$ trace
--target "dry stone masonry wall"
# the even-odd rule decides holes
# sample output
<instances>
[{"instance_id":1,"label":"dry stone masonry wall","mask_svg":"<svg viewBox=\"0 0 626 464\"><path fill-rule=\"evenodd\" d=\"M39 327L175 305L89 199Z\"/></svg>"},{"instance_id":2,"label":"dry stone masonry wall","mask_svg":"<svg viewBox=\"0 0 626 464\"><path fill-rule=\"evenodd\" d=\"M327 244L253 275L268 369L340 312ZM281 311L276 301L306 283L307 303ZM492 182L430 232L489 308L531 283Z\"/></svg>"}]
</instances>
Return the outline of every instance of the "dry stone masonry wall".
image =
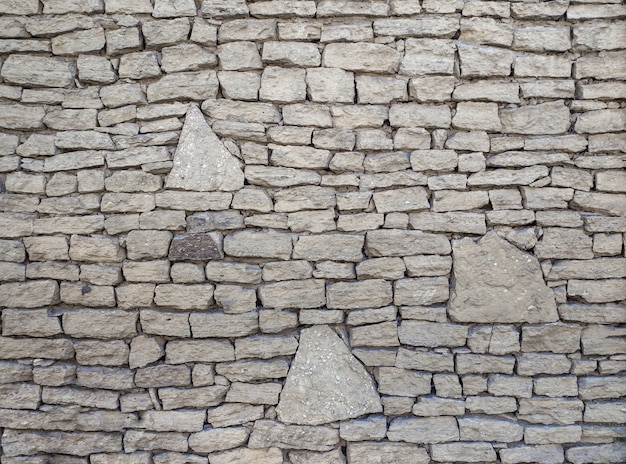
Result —
<instances>
[{"instance_id":1,"label":"dry stone masonry wall","mask_svg":"<svg viewBox=\"0 0 626 464\"><path fill-rule=\"evenodd\" d=\"M0 460L2 464L403 464L469 462L534 463L617 463L626 461L626 259L623 246L626 229L626 6L619 0L375 0L371 1L119 0L0 0Z\"/></svg>"}]
</instances>

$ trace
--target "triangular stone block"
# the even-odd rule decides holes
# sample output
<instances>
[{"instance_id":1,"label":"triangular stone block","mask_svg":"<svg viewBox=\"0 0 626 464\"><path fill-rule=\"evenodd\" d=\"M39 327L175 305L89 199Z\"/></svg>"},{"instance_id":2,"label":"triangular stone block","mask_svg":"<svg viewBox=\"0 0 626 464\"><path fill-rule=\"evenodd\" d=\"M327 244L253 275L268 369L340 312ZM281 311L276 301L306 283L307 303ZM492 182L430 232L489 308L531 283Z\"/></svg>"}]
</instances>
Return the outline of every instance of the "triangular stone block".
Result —
<instances>
[{"instance_id":1,"label":"triangular stone block","mask_svg":"<svg viewBox=\"0 0 626 464\"><path fill-rule=\"evenodd\" d=\"M244 183L244 176L239 160L227 150L206 121L199 108L192 105L188 110L185 121L174 158L173 166L167 179L166 188L180 189L194 191L235 191L241 189Z\"/></svg>"},{"instance_id":2,"label":"triangular stone block","mask_svg":"<svg viewBox=\"0 0 626 464\"><path fill-rule=\"evenodd\" d=\"M285 423L307 425L318 425L358 417L366 414L382 412L382 406L373 379L335 332L329 326L315 326L302 330L298 349L283 388L277 410L279 420Z\"/></svg>"},{"instance_id":3,"label":"triangular stone block","mask_svg":"<svg viewBox=\"0 0 626 464\"><path fill-rule=\"evenodd\" d=\"M453 285L448 307L449 314L453 321L484 323L536 323L551 322L559 320L553 291L545 284L538 260L533 256L520 250L508 242L502 239L494 232L490 232L477 242L470 238L452 241L453 257Z\"/></svg>"}]
</instances>

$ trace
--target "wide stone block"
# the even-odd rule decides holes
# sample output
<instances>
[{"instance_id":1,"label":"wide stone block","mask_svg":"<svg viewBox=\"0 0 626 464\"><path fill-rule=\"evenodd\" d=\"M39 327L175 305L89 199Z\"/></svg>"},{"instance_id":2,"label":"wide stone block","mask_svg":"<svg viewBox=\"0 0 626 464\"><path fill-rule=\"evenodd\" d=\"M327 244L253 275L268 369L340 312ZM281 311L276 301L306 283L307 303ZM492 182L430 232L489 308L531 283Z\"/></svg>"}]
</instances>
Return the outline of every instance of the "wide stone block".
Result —
<instances>
[{"instance_id":1,"label":"wide stone block","mask_svg":"<svg viewBox=\"0 0 626 464\"><path fill-rule=\"evenodd\" d=\"M284 260L291 258L292 246L292 241L290 235L282 233L247 230L233 233L228 235L224 239L224 252L228 255L238 257L253 257L283 259Z\"/></svg>"},{"instance_id":2,"label":"wide stone block","mask_svg":"<svg viewBox=\"0 0 626 464\"><path fill-rule=\"evenodd\" d=\"M279 309L300 308L298 309L322 307L326 301L324 281L316 279L310 279L308 280L288 280L264 285L259 288L259 297L264 307Z\"/></svg>"},{"instance_id":3,"label":"wide stone block","mask_svg":"<svg viewBox=\"0 0 626 464\"><path fill-rule=\"evenodd\" d=\"M330 68L340 68L350 71L392 73L397 72L400 63L401 57L400 53L394 49L386 45L370 43L333 43L327 45L324 50L323 57L323 66Z\"/></svg>"},{"instance_id":4,"label":"wide stone block","mask_svg":"<svg viewBox=\"0 0 626 464\"><path fill-rule=\"evenodd\" d=\"M50 337L62 333L59 317L51 316L46 309L37 309L33 310L23 309L4 309L2 312L2 335L5 336L17 335L37 337Z\"/></svg>"},{"instance_id":5,"label":"wide stone block","mask_svg":"<svg viewBox=\"0 0 626 464\"><path fill-rule=\"evenodd\" d=\"M455 417L434 417L432 418L398 418L393 420L390 425L387 434L388 439L392 441L403 441L411 443L418 443L422 444L439 443L459 440L459 429Z\"/></svg>"},{"instance_id":6,"label":"wide stone block","mask_svg":"<svg viewBox=\"0 0 626 464\"><path fill-rule=\"evenodd\" d=\"M389 304L392 300L392 288L391 283L381 279L371 279L358 282L339 282L328 285L327 292L327 307L337 309L358 309L374 307L381 307Z\"/></svg>"},{"instance_id":7,"label":"wide stone block","mask_svg":"<svg viewBox=\"0 0 626 464\"><path fill-rule=\"evenodd\" d=\"M227 337L240 337L252 334L258 331L258 312L251 312L239 314L226 314L214 312L212 313L207 312L205 313L192 313L189 318L193 337L198 338Z\"/></svg>"},{"instance_id":8,"label":"wide stone block","mask_svg":"<svg viewBox=\"0 0 626 464\"><path fill-rule=\"evenodd\" d=\"M445 324L408 320L404 320L400 325L398 332L400 342L407 345L432 347L443 346L453 347L464 346L466 342L468 329L466 326L451 324Z\"/></svg>"},{"instance_id":9,"label":"wide stone block","mask_svg":"<svg viewBox=\"0 0 626 464\"><path fill-rule=\"evenodd\" d=\"M473 417L464 417L458 419L461 441L483 441L506 442L514 442L519 441L523 438L524 430L523 426L512 421L497 419Z\"/></svg>"},{"instance_id":10,"label":"wide stone block","mask_svg":"<svg viewBox=\"0 0 626 464\"><path fill-rule=\"evenodd\" d=\"M197 72L190 72L169 74L163 77L158 81L149 85L147 91L147 98L150 103L181 99L201 101L215 98L219 89L219 82L215 71L199 71Z\"/></svg>"},{"instance_id":11,"label":"wide stone block","mask_svg":"<svg viewBox=\"0 0 626 464\"><path fill-rule=\"evenodd\" d=\"M378 390L380 394L386 395L412 397L413 398L423 395L427 395L431 393L431 381L432 375L420 372L393 367L381 367L377 369L376 377L378 384Z\"/></svg>"},{"instance_id":12,"label":"wide stone block","mask_svg":"<svg viewBox=\"0 0 626 464\"><path fill-rule=\"evenodd\" d=\"M425 449L409 443L383 442L363 442L355 443L351 442L347 444L347 457L350 462L357 462L365 464L375 464L379 457L384 456L395 464L426 464L430 462L429 456Z\"/></svg>"},{"instance_id":13,"label":"wide stone block","mask_svg":"<svg viewBox=\"0 0 626 464\"><path fill-rule=\"evenodd\" d=\"M122 442L120 433L86 432L46 432L18 431L6 429L3 435L3 451L9 457L24 455L31 455L39 453L54 453L71 454L77 456L87 456L95 453L122 452Z\"/></svg>"},{"instance_id":14,"label":"wide stone block","mask_svg":"<svg viewBox=\"0 0 626 464\"><path fill-rule=\"evenodd\" d=\"M137 314L133 312L128 312L114 309L110 310L81 309L76 311L69 311L64 313L62 317L64 332L72 337L81 338L94 338L111 339L128 338L133 337L136 333L136 328Z\"/></svg>"},{"instance_id":15,"label":"wide stone block","mask_svg":"<svg viewBox=\"0 0 626 464\"><path fill-rule=\"evenodd\" d=\"M362 251L364 241L363 236L357 235L316 235L304 236L299 237L294 248L293 259L302 259L312 261L319 261L326 260L356 262L361 261L363 256Z\"/></svg>"},{"instance_id":16,"label":"wide stone block","mask_svg":"<svg viewBox=\"0 0 626 464\"><path fill-rule=\"evenodd\" d=\"M259 420L255 422L248 446L253 449L262 448L278 447L284 449L307 449L315 451L329 451L333 449L339 441L339 430L323 426L310 426L284 425L278 422L269 420Z\"/></svg>"},{"instance_id":17,"label":"wide stone block","mask_svg":"<svg viewBox=\"0 0 626 464\"><path fill-rule=\"evenodd\" d=\"M18 55L10 55L4 63L0 74L7 82L20 85L43 87L70 87L73 82L73 76L68 63L64 60L40 56Z\"/></svg>"},{"instance_id":18,"label":"wide stone block","mask_svg":"<svg viewBox=\"0 0 626 464\"><path fill-rule=\"evenodd\" d=\"M507 133L528 134L532 135L541 134L558 134L567 132L570 126L570 115L568 107L563 104L562 100L549 103L545 103L517 108L504 109L500 110L500 118L502 125L502 132Z\"/></svg>"},{"instance_id":19,"label":"wide stone block","mask_svg":"<svg viewBox=\"0 0 626 464\"><path fill-rule=\"evenodd\" d=\"M367 231L365 243L366 255L374 257L407 256L426 254L450 254L450 241L443 235L426 233L419 231L396 229L389 229L385 230Z\"/></svg>"},{"instance_id":20,"label":"wide stone block","mask_svg":"<svg viewBox=\"0 0 626 464\"><path fill-rule=\"evenodd\" d=\"M55 304L59 302L59 287L57 282L53 280L34 280L36 281L15 282L0 284L0 307L36 308Z\"/></svg>"}]
</instances>

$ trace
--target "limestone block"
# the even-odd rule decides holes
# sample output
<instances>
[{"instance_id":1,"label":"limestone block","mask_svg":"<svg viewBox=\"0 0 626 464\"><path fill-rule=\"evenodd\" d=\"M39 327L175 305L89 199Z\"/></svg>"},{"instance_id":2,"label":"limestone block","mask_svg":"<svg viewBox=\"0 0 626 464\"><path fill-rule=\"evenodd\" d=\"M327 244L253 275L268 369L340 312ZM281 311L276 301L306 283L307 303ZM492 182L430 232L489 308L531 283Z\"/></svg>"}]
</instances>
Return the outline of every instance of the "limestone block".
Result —
<instances>
[{"instance_id":1,"label":"limestone block","mask_svg":"<svg viewBox=\"0 0 626 464\"><path fill-rule=\"evenodd\" d=\"M461 102L457 104L456 113L452 121L453 127L468 130L482 130L494 132L500 132L502 128L498 114L498 106L494 103Z\"/></svg>"},{"instance_id":2,"label":"limestone block","mask_svg":"<svg viewBox=\"0 0 626 464\"><path fill-rule=\"evenodd\" d=\"M218 39L220 43L235 41L264 41L276 38L276 21L272 19L237 19L226 22L220 26Z\"/></svg>"},{"instance_id":3,"label":"limestone block","mask_svg":"<svg viewBox=\"0 0 626 464\"><path fill-rule=\"evenodd\" d=\"M461 441L485 441L508 442L513 442L521 440L525 429L520 425L512 421L498 419L471 417L458 418L460 437Z\"/></svg>"},{"instance_id":4,"label":"limestone block","mask_svg":"<svg viewBox=\"0 0 626 464\"><path fill-rule=\"evenodd\" d=\"M328 167L331 157L331 151L315 148L289 145L285 146L271 146L272 152L270 161L272 165L294 168L319 169L323 169ZM312 193L315 189L309 189ZM324 190L316 189L321 192Z\"/></svg>"},{"instance_id":5,"label":"limestone block","mask_svg":"<svg viewBox=\"0 0 626 464\"><path fill-rule=\"evenodd\" d=\"M323 66L330 68L340 68L349 71L392 73L397 71L400 63L401 57L399 53L394 49L385 45L369 43L331 43L325 47L323 55Z\"/></svg>"},{"instance_id":6,"label":"limestone block","mask_svg":"<svg viewBox=\"0 0 626 464\"><path fill-rule=\"evenodd\" d=\"M397 229L389 229L387 230L371 231L367 232L365 242L367 255L372 257L385 256L410 256L422 254L441 254L445 255L450 253L450 243L445 236L436 234L430 234L419 231L409 231Z\"/></svg>"},{"instance_id":7,"label":"limestone block","mask_svg":"<svg viewBox=\"0 0 626 464\"><path fill-rule=\"evenodd\" d=\"M39 310L17 309L4 309L2 312L2 335L5 336L17 335L37 337L50 337L62 333L60 324L60 320L56 317L49 315L47 310L43 309Z\"/></svg>"},{"instance_id":8,"label":"limestone block","mask_svg":"<svg viewBox=\"0 0 626 464\"><path fill-rule=\"evenodd\" d=\"M299 17L313 17L316 12L316 7L315 2L311 1L298 2L280 1L271 1L267 2L260 2L250 6L250 12L252 16L259 17L271 16L278 17L290 17L294 16Z\"/></svg>"},{"instance_id":9,"label":"limestone block","mask_svg":"<svg viewBox=\"0 0 626 464\"><path fill-rule=\"evenodd\" d=\"M535 248L535 253L539 259L551 258L564 259L562 258L577 259L590 259L593 257L592 246L592 239L581 231L575 229L561 228L545 228L542 239Z\"/></svg>"},{"instance_id":10,"label":"limestone block","mask_svg":"<svg viewBox=\"0 0 626 464\"><path fill-rule=\"evenodd\" d=\"M17 104L12 104L10 105L4 104L0 106L0 127L7 129L17 130L32 129L37 129L43 126L43 119L45 115L44 109L40 107L36 107ZM2 69L6 69L7 67L6 62ZM55 81L53 85L58 85ZM3 73L2 77L6 78Z\"/></svg>"},{"instance_id":11,"label":"limestone block","mask_svg":"<svg viewBox=\"0 0 626 464\"><path fill-rule=\"evenodd\" d=\"M124 78L139 79L155 77L161 75L161 68L159 67L158 56L156 52L137 52L124 55L120 58L119 73L120 78Z\"/></svg>"},{"instance_id":12,"label":"limestone block","mask_svg":"<svg viewBox=\"0 0 626 464\"><path fill-rule=\"evenodd\" d=\"M278 403L282 385L279 383L256 383L256 384L236 382L231 385L226 397L226 402L247 403L255 404L274 405Z\"/></svg>"},{"instance_id":13,"label":"limestone block","mask_svg":"<svg viewBox=\"0 0 626 464\"><path fill-rule=\"evenodd\" d=\"M376 377L378 384L378 392L385 395L414 397L431 394L431 374L422 373L409 370L392 367L381 367L377 369Z\"/></svg>"},{"instance_id":14,"label":"limestone block","mask_svg":"<svg viewBox=\"0 0 626 464\"><path fill-rule=\"evenodd\" d=\"M45 432L19 431L7 429L3 435L3 446L4 452L7 456L30 455L40 452L45 453L70 453L77 456L87 456L95 453L122 452L122 443L119 433L87 432Z\"/></svg>"},{"instance_id":15,"label":"limestone block","mask_svg":"<svg viewBox=\"0 0 626 464\"><path fill-rule=\"evenodd\" d=\"M182 285L177 284L162 284L156 286L155 290L154 301L156 305L177 309L189 309L193 310L206 309L213 303L213 294L214 286L210 284Z\"/></svg>"},{"instance_id":16,"label":"limestone block","mask_svg":"<svg viewBox=\"0 0 626 464\"><path fill-rule=\"evenodd\" d=\"M439 461L448 461L452 462L456 461L469 462L495 462L497 459L496 453L490 443L479 442L475 443L452 443L436 444L431 447L432 459Z\"/></svg>"},{"instance_id":17,"label":"limestone block","mask_svg":"<svg viewBox=\"0 0 626 464\"><path fill-rule=\"evenodd\" d=\"M451 417L434 417L432 418L415 418L417 419L399 418L395 419L391 422L387 436L392 441L404 441L412 443L440 443L450 441L457 441L459 438L459 430L455 418Z\"/></svg>"},{"instance_id":18,"label":"limestone block","mask_svg":"<svg viewBox=\"0 0 626 464\"><path fill-rule=\"evenodd\" d=\"M561 52L567 51L571 47L570 34L570 28L559 26L528 26L514 29L513 45L513 49L540 52L550 51Z\"/></svg>"},{"instance_id":19,"label":"limestone block","mask_svg":"<svg viewBox=\"0 0 626 464\"><path fill-rule=\"evenodd\" d=\"M52 359L71 359L74 355L74 350L71 341L67 339L48 339L26 338L20 338L0 337L0 359L21 359L25 358Z\"/></svg>"},{"instance_id":20,"label":"limestone block","mask_svg":"<svg viewBox=\"0 0 626 464\"><path fill-rule=\"evenodd\" d=\"M0 284L0 307L35 308L55 304L59 302L59 287L57 282L52 280L34 280L36 281L16 282L6 283Z\"/></svg>"},{"instance_id":21,"label":"limestone block","mask_svg":"<svg viewBox=\"0 0 626 464\"><path fill-rule=\"evenodd\" d=\"M270 41L264 43L262 57L263 62L273 65L286 66L311 67L319 66L321 61L321 56L316 45L311 43L291 42L282 42Z\"/></svg>"},{"instance_id":22,"label":"limestone block","mask_svg":"<svg viewBox=\"0 0 626 464\"><path fill-rule=\"evenodd\" d=\"M280 448L274 447L269 447L260 449L240 448L212 454L211 458L215 464L233 464L237 462L263 462L269 464L281 464L283 456Z\"/></svg>"},{"instance_id":23,"label":"limestone block","mask_svg":"<svg viewBox=\"0 0 626 464\"><path fill-rule=\"evenodd\" d=\"M463 17L460 24L461 32L459 39L469 43L510 47L513 41L513 29L510 24L504 23L493 18L471 17L467 18Z\"/></svg>"},{"instance_id":24,"label":"limestone block","mask_svg":"<svg viewBox=\"0 0 626 464\"><path fill-rule=\"evenodd\" d=\"M197 338L226 337L240 337L252 334L258 331L258 313L255 311L251 312L238 314L226 314L214 312L198 313L191 313L189 320L193 336Z\"/></svg>"},{"instance_id":25,"label":"limestone block","mask_svg":"<svg viewBox=\"0 0 626 464\"><path fill-rule=\"evenodd\" d=\"M259 297L264 307L276 309L299 308L315 308L323 306L326 301L324 281L316 279L309 279L307 280L288 280L264 285L259 288Z\"/></svg>"},{"instance_id":26,"label":"limestone block","mask_svg":"<svg viewBox=\"0 0 626 464\"><path fill-rule=\"evenodd\" d=\"M460 211L482 209L489 205L488 192L484 191L460 192L452 190L440 190L433 193L433 205L431 209L434 212Z\"/></svg>"},{"instance_id":27,"label":"limestone block","mask_svg":"<svg viewBox=\"0 0 626 464\"><path fill-rule=\"evenodd\" d=\"M450 110L448 106L442 105L422 105L414 103L400 103L392 105L389 111L389 120L391 125L395 127L414 127L437 128L445 128L450 127L451 119Z\"/></svg>"},{"instance_id":28,"label":"limestone block","mask_svg":"<svg viewBox=\"0 0 626 464\"><path fill-rule=\"evenodd\" d=\"M186 16L196 16L196 6L194 0L155 0L154 9L151 15L156 18L162 18Z\"/></svg>"},{"instance_id":29,"label":"limestone block","mask_svg":"<svg viewBox=\"0 0 626 464\"><path fill-rule=\"evenodd\" d=\"M136 335L136 328L137 314L116 309L108 310L82 309L80 310L70 311L63 314L63 325L65 333L74 337L81 338L100 338L105 339L128 338Z\"/></svg>"},{"instance_id":30,"label":"limestone block","mask_svg":"<svg viewBox=\"0 0 626 464\"><path fill-rule=\"evenodd\" d=\"M384 456L393 462L399 464L425 464L429 462L429 458L425 449L409 443L384 442L379 441L375 442L370 442L348 443L347 448L347 455L350 462L362 462L365 464L374 464L376 460L380 456ZM415 2L407 2L413 4Z\"/></svg>"},{"instance_id":31,"label":"limestone block","mask_svg":"<svg viewBox=\"0 0 626 464\"><path fill-rule=\"evenodd\" d=\"M259 257L281 259L285 260L291 258L292 245L291 238L288 234L272 232L260 232L249 230L232 233L226 236L224 240L224 252L228 255L238 257ZM207 278L209 274L207 270Z\"/></svg>"},{"instance_id":32,"label":"limestone block","mask_svg":"<svg viewBox=\"0 0 626 464\"><path fill-rule=\"evenodd\" d=\"M458 346L464 346L467 338L467 327L453 324L443 324L428 322L405 320L400 325L398 332L401 343L414 346L424 346L428 347L445 346L453 347Z\"/></svg>"},{"instance_id":33,"label":"limestone block","mask_svg":"<svg viewBox=\"0 0 626 464\"><path fill-rule=\"evenodd\" d=\"M619 353L626 345L626 343L623 338L626 331L622 328L616 327L597 325L591 325L584 328L581 335L581 341L584 355L603 354L610 355Z\"/></svg>"},{"instance_id":34,"label":"limestone block","mask_svg":"<svg viewBox=\"0 0 626 464\"><path fill-rule=\"evenodd\" d=\"M566 374L570 371L571 365L571 361L564 356L566 355L556 354L526 353L517 357L518 364L517 369L517 373L522 375L552 374L550 375Z\"/></svg>"},{"instance_id":35,"label":"limestone block","mask_svg":"<svg viewBox=\"0 0 626 464\"><path fill-rule=\"evenodd\" d=\"M421 416L450 416L454 415L459 416L465 414L465 404L463 400L450 399L434 397L421 397L413 407L412 412L414 415Z\"/></svg>"},{"instance_id":36,"label":"limestone block","mask_svg":"<svg viewBox=\"0 0 626 464\"><path fill-rule=\"evenodd\" d=\"M191 434L189 438L189 447L195 452L210 453L235 448L245 444L249 435L249 431L243 427L231 427L227 428L215 428Z\"/></svg>"},{"instance_id":37,"label":"limestone block","mask_svg":"<svg viewBox=\"0 0 626 464\"><path fill-rule=\"evenodd\" d=\"M576 443L580 441L582 434L582 428L578 425L568 425L566 426L526 426L524 433L524 441L529 444L543 444Z\"/></svg>"},{"instance_id":38,"label":"limestone block","mask_svg":"<svg viewBox=\"0 0 626 464\"><path fill-rule=\"evenodd\" d=\"M460 56L461 76L470 78L475 77L509 76L511 72L511 68L515 56L512 51L494 47L457 43L457 48Z\"/></svg>"},{"instance_id":39,"label":"limestone block","mask_svg":"<svg viewBox=\"0 0 626 464\"><path fill-rule=\"evenodd\" d=\"M187 440L188 434L173 432L154 432L139 430L129 430L124 433L124 448L125 452L133 452L139 450L156 450L165 449L184 452L188 450L188 442Z\"/></svg>"},{"instance_id":40,"label":"limestone block","mask_svg":"<svg viewBox=\"0 0 626 464\"><path fill-rule=\"evenodd\" d=\"M526 326L522 328L522 351L548 351L558 353L570 353L579 350L579 344L581 327L575 325L557 324L551 324L543 326Z\"/></svg>"},{"instance_id":41,"label":"limestone block","mask_svg":"<svg viewBox=\"0 0 626 464\"><path fill-rule=\"evenodd\" d=\"M462 354L457 355L456 366L457 373L462 374L476 374L495 373L512 374L515 363L515 358L511 356L496 356L476 354Z\"/></svg>"},{"instance_id":42,"label":"limestone block","mask_svg":"<svg viewBox=\"0 0 626 464\"><path fill-rule=\"evenodd\" d=\"M103 29L99 27L95 27L84 31L78 31L56 36L51 39L52 51L54 55L74 55L96 51L103 49L106 43L105 35Z\"/></svg>"},{"instance_id":43,"label":"limestone block","mask_svg":"<svg viewBox=\"0 0 626 464\"><path fill-rule=\"evenodd\" d=\"M376 192L372 195L376 208L376 212L382 213L412 211L430 208L425 189L421 187L412 187L414 188L399 189L382 192Z\"/></svg>"},{"instance_id":44,"label":"limestone block","mask_svg":"<svg viewBox=\"0 0 626 464\"><path fill-rule=\"evenodd\" d=\"M205 269L207 278L209 281L220 282L250 284L260 283L262 274L261 268L257 265L245 263L225 262L208 262ZM263 239L258 242L262 243Z\"/></svg>"},{"instance_id":45,"label":"limestone block","mask_svg":"<svg viewBox=\"0 0 626 464\"><path fill-rule=\"evenodd\" d=\"M556 102L539 104L520 108L504 109L500 111L500 116L503 132L508 133L533 134L559 134L567 131L570 125L569 110L560 100Z\"/></svg>"},{"instance_id":46,"label":"limestone block","mask_svg":"<svg viewBox=\"0 0 626 464\"><path fill-rule=\"evenodd\" d=\"M418 76L432 74L452 74L454 65L454 57L456 49L456 45L453 40L440 39L418 38L407 38L405 45L405 53L400 65L400 71L403 75L414 76Z\"/></svg>"},{"instance_id":47,"label":"limestone block","mask_svg":"<svg viewBox=\"0 0 626 464\"><path fill-rule=\"evenodd\" d=\"M155 260L151 261L136 262L130 261L124 261L122 269L124 277L129 282L147 282L164 283L169 281L169 262L166 260Z\"/></svg>"},{"instance_id":48,"label":"limestone block","mask_svg":"<svg viewBox=\"0 0 626 464\"><path fill-rule=\"evenodd\" d=\"M8 82L21 85L29 85L43 87L70 87L74 78L67 62L60 59L39 56L17 55L14 54L9 56L3 64L0 75Z\"/></svg>"},{"instance_id":49,"label":"limestone block","mask_svg":"<svg viewBox=\"0 0 626 464\"><path fill-rule=\"evenodd\" d=\"M389 7L383 2L373 2L370 4L364 4L358 1L344 1L338 2L327 0L322 0L318 6L317 13L318 17L324 17L341 15L356 16L364 15L367 16L386 16Z\"/></svg>"},{"instance_id":50,"label":"limestone block","mask_svg":"<svg viewBox=\"0 0 626 464\"><path fill-rule=\"evenodd\" d=\"M583 402L577 399L553 398L533 398L525 399L523 398L519 400L519 408L518 415L519 419L533 423L569 425L582 420Z\"/></svg>"},{"instance_id":51,"label":"limestone block","mask_svg":"<svg viewBox=\"0 0 626 464\"><path fill-rule=\"evenodd\" d=\"M392 77L374 76L356 76L356 86L358 97L358 103L363 104L387 104L394 100L407 100L408 96L407 91L407 84L406 80Z\"/></svg>"},{"instance_id":52,"label":"limestone block","mask_svg":"<svg viewBox=\"0 0 626 464\"><path fill-rule=\"evenodd\" d=\"M399 346L398 336L397 335L398 331L397 324L395 321L381 323L358 327L354 327L350 329L350 342L352 347L365 346L376 347Z\"/></svg>"},{"instance_id":53,"label":"limestone block","mask_svg":"<svg viewBox=\"0 0 626 464\"><path fill-rule=\"evenodd\" d=\"M604 461L611 462L611 461L618 462L626 457L624 451L623 446L619 443L613 443L611 444L592 445L584 446L577 446L569 448L566 452L566 456L567 460L575 464L581 464L587 461L596 461L600 462Z\"/></svg>"},{"instance_id":54,"label":"limestone block","mask_svg":"<svg viewBox=\"0 0 626 464\"><path fill-rule=\"evenodd\" d=\"M123 341L119 340L111 341L87 340L75 342L74 346L76 351L76 358L78 363L82 365L120 366L128 363L129 355L129 349L127 344Z\"/></svg>"},{"instance_id":55,"label":"limestone block","mask_svg":"<svg viewBox=\"0 0 626 464\"><path fill-rule=\"evenodd\" d=\"M263 361L254 360L252 361L239 361L232 363L221 363L216 366L216 372L220 375L222 375L232 382L252 382L262 380L270 380L284 378L286 377L289 369L289 364L283 360L275 359L277 360Z\"/></svg>"},{"instance_id":56,"label":"limestone block","mask_svg":"<svg viewBox=\"0 0 626 464\"><path fill-rule=\"evenodd\" d=\"M371 307L381 307L390 303L392 299L392 289L390 283L381 279L371 279L358 282L339 282L328 285L327 304L328 308L347 309L359 309Z\"/></svg>"},{"instance_id":57,"label":"limestone block","mask_svg":"<svg viewBox=\"0 0 626 464\"><path fill-rule=\"evenodd\" d=\"M465 405L469 413L478 414L501 414L509 412L515 412L517 409L517 403L515 397L502 397L480 396L471 396L466 398Z\"/></svg>"},{"instance_id":58,"label":"limestone block","mask_svg":"<svg viewBox=\"0 0 626 464\"><path fill-rule=\"evenodd\" d=\"M163 77L158 81L149 85L147 91L148 102L152 103L178 99L189 100L198 100L215 99L219 88L219 83L215 71L197 71L195 72L185 72L169 74Z\"/></svg>"},{"instance_id":59,"label":"limestone block","mask_svg":"<svg viewBox=\"0 0 626 464\"><path fill-rule=\"evenodd\" d=\"M556 307L552 291L545 286L536 260L491 233L485 236L480 242L476 243L468 239L453 243L454 275L456 282L449 304L452 319L463 321L467 320L489 322L511 322L515 321L538 322L548 322L556 319ZM485 259L485 254L492 254L490 259L498 263L497 278L495 275L489 278L504 279L509 283L501 283L502 287L494 287L476 281L476 263L470 264L474 253L479 253L481 261ZM515 312L510 305L504 313L500 305L481 304L474 301L468 306L472 291L476 291L479 287L483 293L487 288L498 293L504 292L507 296L487 298L482 297L480 301L499 301L503 298L511 302L512 291L515 295ZM463 263L467 260L468 267L464 270ZM502 267L508 268L508 273L503 273ZM475 248L475 252L469 250Z\"/></svg>"},{"instance_id":60,"label":"limestone block","mask_svg":"<svg viewBox=\"0 0 626 464\"><path fill-rule=\"evenodd\" d=\"M548 464L557 464L563 462L564 456L563 448L561 446L553 445L541 445L537 446L524 446L516 448L504 449L500 451L500 457L503 463L512 463L527 462L531 460L534 460Z\"/></svg>"},{"instance_id":61,"label":"limestone block","mask_svg":"<svg viewBox=\"0 0 626 464\"><path fill-rule=\"evenodd\" d=\"M626 128L626 113L624 110L616 109L608 109L604 110L598 110L586 112L578 116L574 129L578 133L592 133L590 134L609 132L615 132L624 131Z\"/></svg>"},{"instance_id":62,"label":"limestone block","mask_svg":"<svg viewBox=\"0 0 626 464\"><path fill-rule=\"evenodd\" d=\"M261 78L261 85L259 93L259 99L282 103L291 103L305 100L306 96L305 71L301 69L292 69L269 66L264 69Z\"/></svg>"},{"instance_id":63,"label":"limestone block","mask_svg":"<svg viewBox=\"0 0 626 464\"><path fill-rule=\"evenodd\" d=\"M240 41L238 42L231 42L220 44L217 51L222 69L228 71L243 71L261 69L263 67L260 54L255 43L251 42Z\"/></svg>"}]
</instances>

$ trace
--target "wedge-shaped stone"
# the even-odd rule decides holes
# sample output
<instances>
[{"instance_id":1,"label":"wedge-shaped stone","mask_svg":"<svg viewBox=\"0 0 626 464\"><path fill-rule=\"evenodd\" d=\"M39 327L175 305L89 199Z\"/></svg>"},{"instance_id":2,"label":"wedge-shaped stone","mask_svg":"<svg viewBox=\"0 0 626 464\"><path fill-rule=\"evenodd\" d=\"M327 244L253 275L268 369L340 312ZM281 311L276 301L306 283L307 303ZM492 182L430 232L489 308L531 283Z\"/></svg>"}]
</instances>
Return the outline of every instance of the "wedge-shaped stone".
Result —
<instances>
[{"instance_id":1,"label":"wedge-shaped stone","mask_svg":"<svg viewBox=\"0 0 626 464\"><path fill-rule=\"evenodd\" d=\"M370 413L377 413L383 410L372 379L359 362L351 354L347 346L329 326L315 326L301 331L300 344L285 383L277 409L278 417L282 422L309 425L315 425L353 418ZM313 449L303 440L297 448ZM275 442L269 443L264 439L259 445L269 446L280 444ZM257 421L250 444L252 448L255 441L254 436L257 432ZM283 434L293 427L281 426L285 428ZM276 425L270 422L266 426L272 427ZM329 450L325 447L319 451ZM332 359L332 363L327 362Z\"/></svg>"},{"instance_id":2,"label":"wedge-shaped stone","mask_svg":"<svg viewBox=\"0 0 626 464\"><path fill-rule=\"evenodd\" d=\"M523 252L491 232L477 242L467 238L453 242L453 277L457 283L451 291L451 296L448 306L450 317L454 320L464 322L525 322L534 323L556 321L558 317L553 292L544 283L538 261L533 256Z\"/></svg>"},{"instance_id":3,"label":"wedge-shaped stone","mask_svg":"<svg viewBox=\"0 0 626 464\"><path fill-rule=\"evenodd\" d=\"M188 111L174 159L174 163L167 180L166 187L197 191L234 191L243 187L244 177L239 161L226 149L207 123L199 109L195 106L191 106Z\"/></svg>"},{"instance_id":4,"label":"wedge-shaped stone","mask_svg":"<svg viewBox=\"0 0 626 464\"><path fill-rule=\"evenodd\" d=\"M247 447L254 449L261 448L279 447L283 449L305 449L315 451L331 451L339 442L339 430L323 426L318 426L284 425L279 422L270 420L257 420L255 424Z\"/></svg>"},{"instance_id":5,"label":"wedge-shaped stone","mask_svg":"<svg viewBox=\"0 0 626 464\"><path fill-rule=\"evenodd\" d=\"M1 74L2 78L7 82L15 84L38 87L70 87L73 83L73 75L67 62L63 60L41 56L17 55L10 55L3 64Z\"/></svg>"}]
</instances>

